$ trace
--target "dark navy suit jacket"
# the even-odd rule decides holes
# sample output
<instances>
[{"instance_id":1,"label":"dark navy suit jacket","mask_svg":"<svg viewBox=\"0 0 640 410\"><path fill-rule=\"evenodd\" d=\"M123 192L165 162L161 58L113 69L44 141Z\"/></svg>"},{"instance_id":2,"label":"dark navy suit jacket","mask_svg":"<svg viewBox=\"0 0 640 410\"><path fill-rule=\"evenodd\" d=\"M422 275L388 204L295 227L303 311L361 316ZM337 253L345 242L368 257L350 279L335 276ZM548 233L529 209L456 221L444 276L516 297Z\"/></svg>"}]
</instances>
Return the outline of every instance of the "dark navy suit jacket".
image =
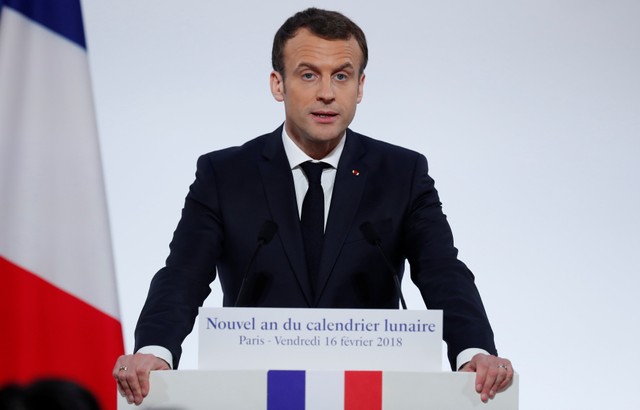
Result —
<instances>
[{"instance_id":1,"label":"dark navy suit jacket","mask_svg":"<svg viewBox=\"0 0 640 410\"><path fill-rule=\"evenodd\" d=\"M383 249L399 274L403 275L405 260L409 261L412 280L420 290L427 308L444 310L443 332L452 369L457 355L466 348L476 347L497 355L492 331L471 273L458 258L451 232L423 155L406 149L372 139L348 130L343 152L338 166L314 298L308 278L292 173L283 147L281 127L272 133L261 136L240 146L205 154L198 160L196 178L187 195L181 219L174 234L166 264L153 278L147 299L136 327L136 349L149 345L162 345L172 352L174 369L178 366L182 342L191 330L199 307L210 292L210 283L218 276L224 295L223 306L233 306L249 260L257 245L257 235L266 220L274 221L279 228L272 241L263 247L252 270L244 299L248 305L263 307L371 308L398 308L398 296L390 273L377 249L366 240L360 230L362 223L370 222L381 237Z\"/></svg>"}]
</instances>

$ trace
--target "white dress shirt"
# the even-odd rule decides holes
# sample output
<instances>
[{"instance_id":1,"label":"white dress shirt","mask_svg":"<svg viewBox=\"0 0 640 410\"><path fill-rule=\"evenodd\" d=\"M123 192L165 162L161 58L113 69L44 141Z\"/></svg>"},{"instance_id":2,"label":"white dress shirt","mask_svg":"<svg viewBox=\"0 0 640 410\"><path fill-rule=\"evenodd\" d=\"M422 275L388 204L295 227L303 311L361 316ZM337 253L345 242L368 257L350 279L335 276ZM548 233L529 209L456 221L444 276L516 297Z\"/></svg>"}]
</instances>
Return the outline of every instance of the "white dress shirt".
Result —
<instances>
[{"instance_id":1,"label":"white dress shirt","mask_svg":"<svg viewBox=\"0 0 640 410\"><path fill-rule=\"evenodd\" d=\"M320 161L315 160L306 154L288 135L284 127L283 128L282 138L285 152L289 162L293 177L299 214L301 218L302 207L303 201L309 186L308 181L300 165L301 164L308 161L317 162L323 162L331 166L323 170L321 177L321 183L324 193L325 227L328 219L329 211L338 163L344 147L345 139L344 134L338 144L329 154Z\"/></svg>"}]
</instances>

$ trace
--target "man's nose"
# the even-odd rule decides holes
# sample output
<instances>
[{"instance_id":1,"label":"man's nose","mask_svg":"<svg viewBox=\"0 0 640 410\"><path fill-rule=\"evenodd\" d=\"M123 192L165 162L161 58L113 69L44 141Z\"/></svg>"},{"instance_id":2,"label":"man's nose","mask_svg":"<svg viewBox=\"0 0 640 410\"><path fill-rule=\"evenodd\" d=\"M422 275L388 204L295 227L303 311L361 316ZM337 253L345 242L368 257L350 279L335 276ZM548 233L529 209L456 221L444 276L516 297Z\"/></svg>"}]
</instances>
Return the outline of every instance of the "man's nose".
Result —
<instances>
[{"instance_id":1,"label":"man's nose","mask_svg":"<svg viewBox=\"0 0 640 410\"><path fill-rule=\"evenodd\" d=\"M320 81L319 84L317 94L317 99L322 101L326 103L335 100L335 94L331 78L327 78Z\"/></svg>"}]
</instances>

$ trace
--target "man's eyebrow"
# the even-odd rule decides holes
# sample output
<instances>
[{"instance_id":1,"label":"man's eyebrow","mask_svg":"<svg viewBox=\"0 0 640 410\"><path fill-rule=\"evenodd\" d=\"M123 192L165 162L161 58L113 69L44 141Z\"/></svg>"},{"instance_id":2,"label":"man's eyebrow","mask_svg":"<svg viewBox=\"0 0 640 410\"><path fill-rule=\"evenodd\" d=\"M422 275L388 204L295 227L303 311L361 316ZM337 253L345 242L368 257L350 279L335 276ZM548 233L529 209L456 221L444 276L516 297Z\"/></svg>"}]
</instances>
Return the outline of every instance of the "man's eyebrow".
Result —
<instances>
[{"instance_id":1,"label":"man's eyebrow","mask_svg":"<svg viewBox=\"0 0 640 410\"><path fill-rule=\"evenodd\" d=\"M295 69L295 71L303 70L306 69L310 69L313 71L319 71L319 68L316 66L310 63L303 62L299 64L298 65Z\"/></svg>"},{"instance_id":2,"label":"man's eyebrow","mask_svg":"<svg viewBox=\"0 0 640 410\"><path fill-rule=\"evenodd\" d=\"M347 69L351 69L354 70L355 68L352 63L348 62L340 66L336 71L342 71Z\"/></svg>"}]
</instances>

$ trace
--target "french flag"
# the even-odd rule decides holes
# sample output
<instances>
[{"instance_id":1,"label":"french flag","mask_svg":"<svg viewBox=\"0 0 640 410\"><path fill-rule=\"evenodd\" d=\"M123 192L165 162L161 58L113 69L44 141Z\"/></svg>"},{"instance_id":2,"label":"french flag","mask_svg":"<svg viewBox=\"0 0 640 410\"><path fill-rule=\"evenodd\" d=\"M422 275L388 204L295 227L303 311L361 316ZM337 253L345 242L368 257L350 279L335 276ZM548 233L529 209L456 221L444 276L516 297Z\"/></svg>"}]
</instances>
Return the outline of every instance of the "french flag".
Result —
<instances>
[{"instance_id":1,"label":"french flag","mask_svg":"<svg viewBox=\"0 0 640 410\"><path fill-rule=\"evenodd\" d=\"M0 317L2 364L0 368L0 387L9 383L25 384L41 378L60 378L75 381L91 391L98 399L103 409L116 409L116 387L110 373L116 360L124 350L117 298L113 259L100 154L83 26L80 0L0 0Z\"/></svg>"},{"instance_id":2,"label":"french flag","mask_svg":"<svg viewBox=\"0 0 640 410\"><path fill-rule=\"evenodd\" d=\"M382 410L382 371L300 371L272 370L267 373L267 410Z\"/></svg>"}]
</instances>

